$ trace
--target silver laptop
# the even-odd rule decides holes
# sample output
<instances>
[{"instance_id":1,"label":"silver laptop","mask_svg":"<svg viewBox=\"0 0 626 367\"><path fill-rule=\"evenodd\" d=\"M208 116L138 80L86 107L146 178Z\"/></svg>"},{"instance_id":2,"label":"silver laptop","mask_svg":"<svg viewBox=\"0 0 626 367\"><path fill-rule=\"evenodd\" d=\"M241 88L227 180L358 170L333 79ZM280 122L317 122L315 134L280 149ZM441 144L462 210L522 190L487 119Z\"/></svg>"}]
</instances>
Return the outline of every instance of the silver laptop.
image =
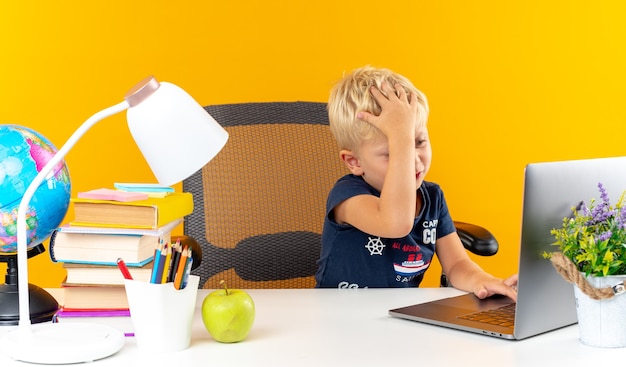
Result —
<instances>
[{"instance_id":1,"label":"silver laptop","mask_svg":"<svg viewBox=\"0 0 626 367\"><path fill-rule=\"evenodd\" d=\"M508 297L496 296L482 301L470 294L389 310L391 316L507 339L519 340L576 323L577 319L572 285L564 280L556 271L550 261L543 258L543 253L558 250L550 244L555 241L550 232L552 228L560 228L564 217L572 215L572 207L576 207L583 201L589 205L591 197L601 201L597 183L602 183L612 202L616 202L626 186L626 157L592 159L528 164L525 170L519 268L518 297L515 304ZM501 308L500 314L512 313L515 321L508 323L504 320L495 326L489 322L498 323L493 319L484 320L486 310Z\"/></svg>"}]
</instances>

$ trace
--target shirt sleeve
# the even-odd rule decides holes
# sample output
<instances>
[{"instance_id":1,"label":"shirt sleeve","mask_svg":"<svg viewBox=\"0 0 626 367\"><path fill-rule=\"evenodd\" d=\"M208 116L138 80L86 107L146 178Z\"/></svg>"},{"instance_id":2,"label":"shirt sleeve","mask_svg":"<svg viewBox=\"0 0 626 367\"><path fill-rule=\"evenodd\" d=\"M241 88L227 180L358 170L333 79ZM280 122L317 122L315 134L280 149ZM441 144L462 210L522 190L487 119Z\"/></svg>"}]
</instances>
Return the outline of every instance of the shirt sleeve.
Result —
<instances>
[{"instance_id":1,"label":"shirt sleeve","mask_svg":"<svg viewBox=\"0 0 626 367\"><path fill-rule=\"evenodd\" d=\"M378 192L369 187L363 180L361 177L355 176L350 174L340 178L331 190L327 198L326 211L326 216L334 222L334 218L332 218L331 214L335 207L342 202L352 197L365 194L380 196Z\"/></svg>"},{"instance_id":2,"label":"shirt sleeve","mask_svg":"<svg viewBox=\"0 0 626 367\"><path fill-rule=\"evenodd\" d=\"M436 198L435 205L437 205L438 216L438 220L437 237L443 237L451 233L457 231L455 227L448 208L443 191L439 185L431 183L430 182L427 188L432 196Z\"/></svg>"}]
</instances>

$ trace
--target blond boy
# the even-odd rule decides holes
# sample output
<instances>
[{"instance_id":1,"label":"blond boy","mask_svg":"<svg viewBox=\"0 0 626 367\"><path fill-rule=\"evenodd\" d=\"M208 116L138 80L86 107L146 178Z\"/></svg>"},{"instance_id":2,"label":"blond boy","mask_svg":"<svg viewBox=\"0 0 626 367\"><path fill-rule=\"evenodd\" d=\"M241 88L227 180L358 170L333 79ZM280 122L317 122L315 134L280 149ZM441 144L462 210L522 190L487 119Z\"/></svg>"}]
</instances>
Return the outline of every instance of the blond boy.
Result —
<instances>
[{"instance_id":1,"label":"blond boy","mask_svg":"<svg viewBox=\"0 0 626 367\"><path fill-rule=\"evenodd\" d=\"M350 288L379 287L418 287L435 254L453 287L472 292L481 299L499 293L515 299L516 276L503 280L488 274L469 258L456 232L441 187L424 179L431 165L432 152L426 124L429 110L426 98L408 79L387 69L362 67L347 75L332 89L328 105L330 125L340 149L340 157L351 173L339 179L329 194L322 238L322 251L316 276L317 287Z\"/></svg>"}]
</instances>

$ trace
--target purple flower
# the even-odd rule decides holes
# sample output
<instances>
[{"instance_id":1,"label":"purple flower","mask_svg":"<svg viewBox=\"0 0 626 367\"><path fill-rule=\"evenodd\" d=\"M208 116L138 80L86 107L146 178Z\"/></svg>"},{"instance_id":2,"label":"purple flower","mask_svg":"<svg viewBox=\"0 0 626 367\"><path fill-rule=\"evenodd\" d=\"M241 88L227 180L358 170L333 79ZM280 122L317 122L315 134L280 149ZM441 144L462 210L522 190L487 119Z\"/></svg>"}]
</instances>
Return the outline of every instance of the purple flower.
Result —
<instances>
[{"instance_id":1,"label":"purple flower","mask_svg":"<svg viewBox=\"0 0 626 367\"><path fill-rule=\"evenodd\" d=\"M590 216L591 214L591 213L585 202L581 202L581 210L584 216Z\"/></svg>"},{"instance_id":2,"label":"purple flower","mask_svg":"<svg viewBox=\"0 0 626 367\"><path fill-rule=\"evenodd\" d=\"M621 229L626 229L626 206L623 206L620 211L619 215L617 219L618 227Z\"/></svg>"},{"instance_id":3,"label":"purple flower","mask_svg":"<svg viewBox=\"0 0 626 367\"><path fill-rule=\"evenodd\" d=\"M608 206L610 205L610 201L607 193L605 188L603 187L602 183L598 183L598 187L601 194L601 198L606 205Z\"/></svg>"},{"instance_id":4,"label":"purple flower","mask_svg":"<svg viewBox=\"0 0 626 367\"><path fill-rule=\"evenodd\" d=\"M596 240L600 242L607 240L612 237L612 231L610 230L607 231L602 233L598 236Z\"/></svg>"},{"instance_id":5,"label":"purple flower","mask_svg":"<svg viewBox=\"0 0 626 367\"><path fill-rule=\"evenodd\" d=\"M610 204L610 200L608 194L602 184L603 183L598 183L598 187L600 192L602 201L596 206L595 206L591 212L591 218L587 225L593 225L605 222L612 217L614 213L611 211Z\"/></svg>"}]
</instances>

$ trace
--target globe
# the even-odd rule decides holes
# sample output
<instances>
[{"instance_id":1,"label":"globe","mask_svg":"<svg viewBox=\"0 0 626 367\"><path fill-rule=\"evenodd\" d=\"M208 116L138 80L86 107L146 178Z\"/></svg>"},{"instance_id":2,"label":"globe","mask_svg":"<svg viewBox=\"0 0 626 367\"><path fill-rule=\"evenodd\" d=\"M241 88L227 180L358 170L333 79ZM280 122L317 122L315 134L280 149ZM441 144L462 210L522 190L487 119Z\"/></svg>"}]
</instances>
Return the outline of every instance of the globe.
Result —
<instances>
[{"instance_id":1,"label":"globe","mask_svg":"<svg viewBox=\"0 0 626 367\"><path fill-rule=\"evenodd\" d=\"M53 144L43 136L34 130L16 125L0 125L0 253L12 253L17 251L17 228L16 224L18 208L24 193L36 176L57 151ZM48 238L61 223L68 209L71 191L70 177L65 162L61 161L53 170L37 189L29 204L26 215L28 239L26 244L30 248L38 245Z\"/></svg>"}]
</instances>

